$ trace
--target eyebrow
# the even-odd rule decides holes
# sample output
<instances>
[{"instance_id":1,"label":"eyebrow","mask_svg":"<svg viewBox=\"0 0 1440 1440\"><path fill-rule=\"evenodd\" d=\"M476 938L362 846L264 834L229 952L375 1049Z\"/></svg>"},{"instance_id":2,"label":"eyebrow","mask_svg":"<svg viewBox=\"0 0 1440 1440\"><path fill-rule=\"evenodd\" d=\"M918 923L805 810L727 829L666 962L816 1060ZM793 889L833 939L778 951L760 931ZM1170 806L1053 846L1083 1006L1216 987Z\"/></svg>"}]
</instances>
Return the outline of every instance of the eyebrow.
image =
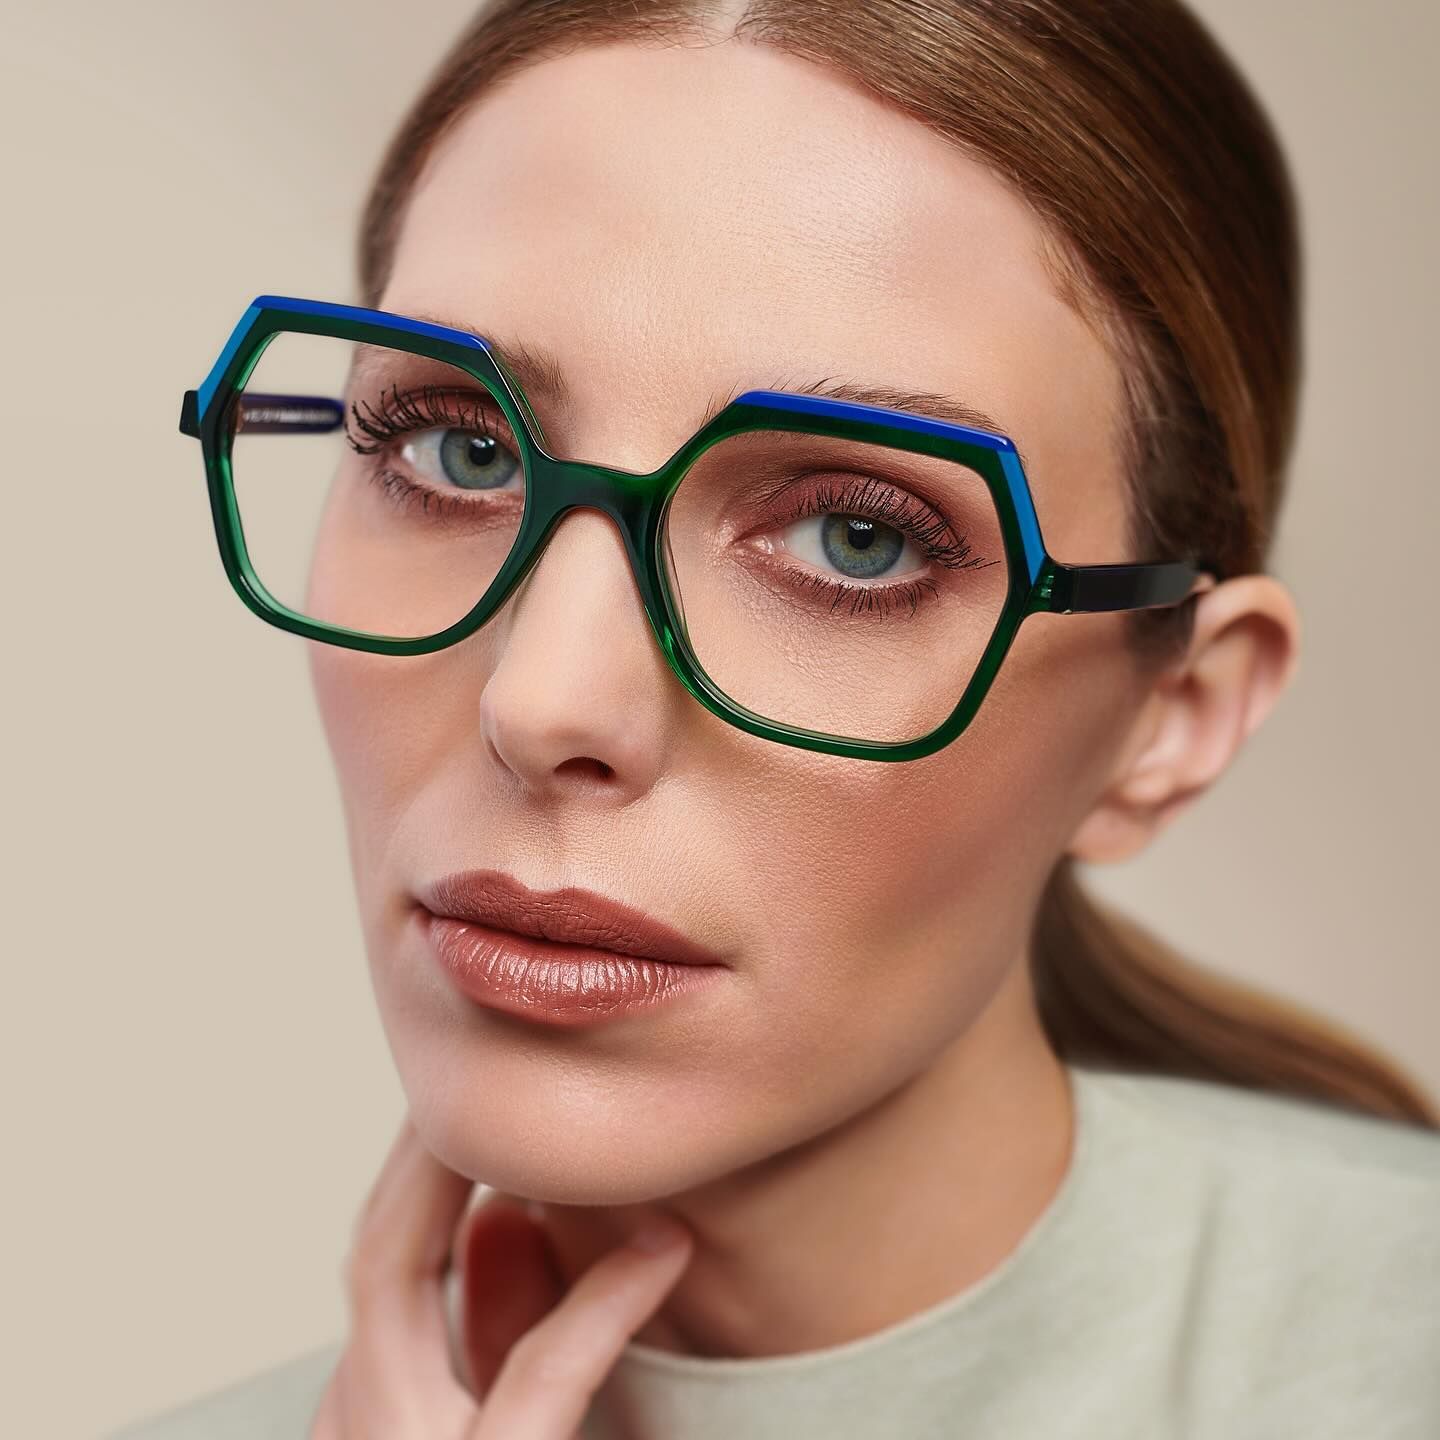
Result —
<instances>
[{"instance_id":1,"label":"eyebrow","mask_svg":"<svg viewBox=\"0 0 1440 1440\"><path fill-rule=\"evenodd\" d=\"M725 396L714 395L695 430L702 429L742 392L761 389L814 396L908 412L994 433L1014 439L1008 427L980 408L957 398L932 391L915 390L829 378L796 385L780 380L768 385L737 385ZM563 369L551 351L515 339L504 340L462 322L421 312L410 312L413 319L454 329L485 340L514 375L528 396L543 397L559 409L569 408L573 401Z\"/></svg>"}]
</instances>

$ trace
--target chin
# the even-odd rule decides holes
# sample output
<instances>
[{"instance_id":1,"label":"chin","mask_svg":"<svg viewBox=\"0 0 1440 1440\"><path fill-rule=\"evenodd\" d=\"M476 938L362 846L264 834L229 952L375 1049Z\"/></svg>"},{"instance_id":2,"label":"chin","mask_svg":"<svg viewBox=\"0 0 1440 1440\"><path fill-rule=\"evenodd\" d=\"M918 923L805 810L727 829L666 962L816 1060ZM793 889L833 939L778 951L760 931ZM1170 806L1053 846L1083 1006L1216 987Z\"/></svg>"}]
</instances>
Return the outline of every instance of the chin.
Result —
<instances>
[{"instance_id":1,"label":"chin","mask_svg":"<svg viewBox=\"0 0 1440 1440\"><path fill-rule=\"evenodd\" d=\"M648 1202L705 1184L732 1169L729 1157L704 1151L707 1129L694 1123L697 1111L673 1095L646 1095L644 1085L565 1082L556 1077L548 1083L511 1086L485 1084L480 1074L467 1083L433 1051L433 1069L424 1063L401 1073L413 1123L424 1145L449 1169L498 1191L548 1203L582 1206L623 1206Z\"/></svg>"}]
</instances>

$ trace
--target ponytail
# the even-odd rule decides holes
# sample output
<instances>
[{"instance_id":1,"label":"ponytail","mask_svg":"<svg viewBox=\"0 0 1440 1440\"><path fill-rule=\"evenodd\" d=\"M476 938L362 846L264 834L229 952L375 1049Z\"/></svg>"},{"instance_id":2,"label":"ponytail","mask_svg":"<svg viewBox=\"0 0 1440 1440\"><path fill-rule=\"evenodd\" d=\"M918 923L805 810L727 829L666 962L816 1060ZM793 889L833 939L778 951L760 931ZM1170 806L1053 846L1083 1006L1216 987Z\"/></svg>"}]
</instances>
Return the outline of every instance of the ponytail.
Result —
<instances>
[{"instance_id":1,"label":"ponytail","mask_svg":"<svg viewBox=\"0 0 1440 1440\"><path fill-rule=\"evenodd\" d=\"M1297 1004L1214 973L1184 959L1138 923L1087 895L1077 878L1074 861L1067 857L1054 869L1040 903L1032 950L1033 979L1043 1026L1056 1052L1069 1061L1106 1068L1183 1076L1325 1101L1342 1107L1440 1129L1440 1114L1416 1083L1357 1036Z\"/></svg>"}]
</instances>

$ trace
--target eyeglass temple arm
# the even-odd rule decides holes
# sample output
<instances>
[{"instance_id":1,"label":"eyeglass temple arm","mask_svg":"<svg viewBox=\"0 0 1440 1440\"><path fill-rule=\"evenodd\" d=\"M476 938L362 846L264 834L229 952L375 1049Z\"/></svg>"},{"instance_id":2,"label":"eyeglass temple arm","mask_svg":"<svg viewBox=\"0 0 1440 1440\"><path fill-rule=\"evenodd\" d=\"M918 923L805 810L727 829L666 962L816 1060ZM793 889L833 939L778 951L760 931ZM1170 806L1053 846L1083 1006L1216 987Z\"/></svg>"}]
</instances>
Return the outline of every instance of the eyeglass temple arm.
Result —
<instances>
[{"instance_id":1,"label":"eyeglass temple arm","mask_svg":"<svg viewBox=\"0 0 1440 1440\"><path fill-rule=\"evenodd\" d=\"M326 397L247 392L235 397L239 409L235 428L251 433L325 433L340 428L344 421L344 407L339 401ZM191 390L184 393L179 429L182 434L199 437L198 392Z\"/></svg>"},{"instance_id":2,"label":"eyeglass temple arm","mask_svg":"<svg viewBox=\"0 0 1440 1440\"><path fill-rule=\"evenodd\" d=\"M1049 594L1048 610L1059 613L1096 612L1131 610L1179 604L1194 594L1214 587L1216 581L1213 575L1187 563L1103 565L1065 565L1057 562Z\"/></svg>"}]
</instances>

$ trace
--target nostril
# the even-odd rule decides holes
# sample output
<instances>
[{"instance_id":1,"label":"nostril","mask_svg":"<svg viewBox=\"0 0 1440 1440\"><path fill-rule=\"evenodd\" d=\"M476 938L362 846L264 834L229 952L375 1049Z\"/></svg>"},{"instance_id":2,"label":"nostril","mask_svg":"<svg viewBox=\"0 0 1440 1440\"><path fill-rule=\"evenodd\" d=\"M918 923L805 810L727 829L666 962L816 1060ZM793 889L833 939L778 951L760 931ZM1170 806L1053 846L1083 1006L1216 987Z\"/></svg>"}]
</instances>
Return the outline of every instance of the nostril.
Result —
<instances>
[{"instance_id":1,"label":"nostril","mask_svg":"<svg viewBox=\"0 0 1440 1440\"><path fill-rule=\"evenodd\" d=\"M568 759L555 768L558 774L578 772L584 774L592 774L601 779L610 779L613 775L613 768L594 757L579 756Z\"/></svg>"}]
</instances>

